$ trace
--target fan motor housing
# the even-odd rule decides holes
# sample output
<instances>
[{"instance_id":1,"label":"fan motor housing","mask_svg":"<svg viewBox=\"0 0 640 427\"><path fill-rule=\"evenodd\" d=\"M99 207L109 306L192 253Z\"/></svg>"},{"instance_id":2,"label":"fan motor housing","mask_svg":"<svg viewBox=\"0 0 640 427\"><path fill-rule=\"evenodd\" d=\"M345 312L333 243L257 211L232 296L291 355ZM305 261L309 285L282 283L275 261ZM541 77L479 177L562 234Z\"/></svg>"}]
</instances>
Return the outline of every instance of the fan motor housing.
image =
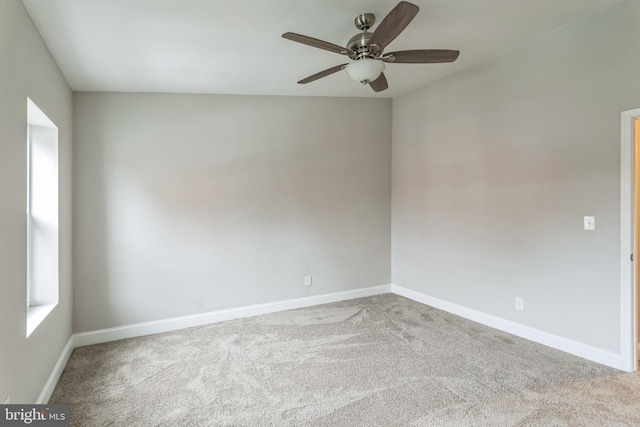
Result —
<instances>
[{"instance_id":1,"label":"fan motor housing","mask_svg":"<svg viewBox=\"0 0 640 427\"><path fill-rule=\"evenodd\" d=\"M380 48L376 45L372 45L368 42L373 34L365 31L362 33L356 34L349 40L347 44L347 48L355 53L359 57L376 57L380 52Z\"/></svg>"},{"instance_id":2,"label":"fan motor housing","mask_svg":"<svg viewBox=\"0 0 640 427\"><path fill-rule=\"evenodd\" d=\"M364 32L355 35L349 40L346 47L355 52L359 52L360 50L367 49L369 45L369 40L372 33Z\"/></svg>"}]
</instances>

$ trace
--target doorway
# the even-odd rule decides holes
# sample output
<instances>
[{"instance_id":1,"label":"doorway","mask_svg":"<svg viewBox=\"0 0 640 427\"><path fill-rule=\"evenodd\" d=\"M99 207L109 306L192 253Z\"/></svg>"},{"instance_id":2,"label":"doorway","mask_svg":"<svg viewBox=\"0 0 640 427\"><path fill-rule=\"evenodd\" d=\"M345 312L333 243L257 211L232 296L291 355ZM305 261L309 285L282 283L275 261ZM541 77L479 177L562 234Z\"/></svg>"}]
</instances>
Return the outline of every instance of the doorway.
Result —
<instances>
[{"instance_id":1,"label":"doorway","mask_svg":"<svg viewBox=\"0 0 640 427\"><path fill-rule=\"evenodd\" d=\"M621 359L620 368L629 372L634 372L638 370L639 343L638 334L640 319L640 315L638 311L640 294L637 283L640 276L640 267L637 258L640 254L640 108L623 112L621 126L621 253L620 275L621 279Z\"/></svg>"},{"instance_id":2,"label":"doorway","mask_svg":"<svg viewBox=\"0 0 640 427\"><path fill-rule=\"evenodd\" d=\"M636 363L634 371L638 371L640 364L640 294L638 291L638 283L640 280L640 262L635 262L635 257L640 256L640 118L634 118L632 129L633 131L634 165L634 184L635 188L634 193L635 206L634 215L634 236L635 240L634 247L634 258L633 262L634 268L634 274L633 287L635 291L635 346L636 352L635 359Z\"/></svg>"}]
</instances>

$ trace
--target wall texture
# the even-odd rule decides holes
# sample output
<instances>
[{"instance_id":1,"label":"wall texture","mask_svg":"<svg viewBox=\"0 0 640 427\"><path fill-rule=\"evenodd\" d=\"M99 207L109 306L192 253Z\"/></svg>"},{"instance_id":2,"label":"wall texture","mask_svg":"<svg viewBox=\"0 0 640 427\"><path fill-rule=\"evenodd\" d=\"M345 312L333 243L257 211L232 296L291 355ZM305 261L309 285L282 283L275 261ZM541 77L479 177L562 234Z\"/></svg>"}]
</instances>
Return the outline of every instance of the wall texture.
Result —
<instances>
[{"instance_id":1,"label":"wall texture","mask_svg":"<svg viewBox=\"0 0 640 427\"><path fill-rule=\"evenodd\" d=\"M248 305L381 285L390 283L390 230L391 100L198 95L74 93L74 197L75 312L74 329L79 332ZM304 288L304 275L313 274L313 287Z\"/></svg>"},{"instance_id":2,"label":"wall texture","mask_svg":"<svg viewBox=\"0 0 640 427\"><path fill-rule=\"evenodd\" d=\"M30 403L35 401L71 334L72 306L71 269L71 188L72 128L72 93L23 6L19 0L1 0L0 5L0 290L0 403L10 396L12 403ZM60 267L59 271L60 299L58 306L30 337L26 338L26 259L27 133L27 97L31 98L59 128L59 193Z\"/></svg>"},{"instance_id":3,"label":"wall texture","mask_svg":"<svg viewBox=\"0 0 640 427\"><path fill-rule=\"evenodd\" d=\"M640 106L640 26L640 1L627 1L558 30L503 55L393 101L392 232L392 282L397 285L616 353L620 352L620 112ZM596 215L596 232L582 231L582 216ZM524 297L525 312L514 310L514 297Z\"/></svg>"}]
</instances>

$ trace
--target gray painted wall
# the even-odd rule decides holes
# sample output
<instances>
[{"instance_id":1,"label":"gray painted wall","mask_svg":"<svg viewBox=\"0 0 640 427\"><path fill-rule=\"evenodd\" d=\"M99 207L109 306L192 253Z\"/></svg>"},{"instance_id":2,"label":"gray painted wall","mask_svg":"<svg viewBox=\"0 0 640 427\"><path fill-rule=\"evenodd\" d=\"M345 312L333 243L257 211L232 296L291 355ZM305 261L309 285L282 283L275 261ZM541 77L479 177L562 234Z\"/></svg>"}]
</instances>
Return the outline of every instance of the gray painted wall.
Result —
<instances>
[{"instance_id":1,"label":"gray painted wall","mask_svg":"<svg viewBox=\"0 0 640 427\"><path fill-rule=\"evenodd\" d=\"M620 112L640 106L640 2L630 0L549 34L508 53L393 101L392 232L392 283L454 303L617 353L620 349L620 184ZM596 232L582 231L584 215L596 215ZM524 297L525 312L514 310L514 297Z\"/></svg>"},{"instance_id":2,"label":"gray painted wall","mask_svg":"<svg viewBox=\"0 0 640 427\"><path fill-rule=\"evenodd\" d=\"M74 93L74 218L75 292L74 331L79 332L248 305L381 285L390 283L390 236L391 100L197 95ZM313 287L304 288L304 275L313 274Z\"/></svg>"},{"instance_id":3,"label":"gray painted wall","mask_svg":"<svg viewBox=\"0 0 640 427\"><path fill-rule=\"evenodd\" d=\"M390 260L395 284L611 351L619 352L619 111L640 107L640 48L640 4L629 0L496 58L393 101L393 115L389 100L142 94L75 93L74 204L75 308L74 328L77 332L220 309L390 283ZM0 301L0 401L34 402L71 332L71 179L72 97L68 87L19 0L0 1L0 238L0 280L3 286ZM26 97L30 96L60 128L60 284L60 305L29 339L25 339L26 225ZM582 215L597 216L597 232L588 233L581 230ZM525 312L516 312L512 304L515 296L525 297ZM314 286L304 289L302 276L313 273Z\"/></svg>"},{"instance_id":4,"label":"gray painted wall","mask_svg":"<svg viewBox=\"0 0 640 427\"><path fill-rule=\"evenodd\" d=\"M22 4L19 0L1 0L0 6L0 243L0 404L9 396L12 403L27 403L35 401L71 334L72 307L71 268L71 208L72 96L69 88ZM59 304L44 322L26 339L26 206L27 184L26 154L27 128L27 97L31 98L59 128L59 190L60 260L59 279L60 285Z\"/></svg>"}]
</instances>

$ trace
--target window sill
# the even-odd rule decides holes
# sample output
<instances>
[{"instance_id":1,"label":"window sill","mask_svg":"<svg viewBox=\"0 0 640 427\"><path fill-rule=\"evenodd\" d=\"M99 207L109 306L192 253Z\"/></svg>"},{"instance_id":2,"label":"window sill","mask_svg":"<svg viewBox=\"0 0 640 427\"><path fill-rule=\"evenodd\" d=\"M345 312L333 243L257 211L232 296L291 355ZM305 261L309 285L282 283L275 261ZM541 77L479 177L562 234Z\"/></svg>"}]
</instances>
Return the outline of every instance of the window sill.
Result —
<instances>
[{"instance_id":1,"label":"window sill","mask_svg":"<svg viewBox=\"0 0 640 427\"><path fill-rule=\"evenodd\" d=\"M48 304L50 305L45 305L29 307L27 315L27 328L26 335L28 338L31 334L42 322L56 306L58 304Z\"/></svg>"}]
</instances>

